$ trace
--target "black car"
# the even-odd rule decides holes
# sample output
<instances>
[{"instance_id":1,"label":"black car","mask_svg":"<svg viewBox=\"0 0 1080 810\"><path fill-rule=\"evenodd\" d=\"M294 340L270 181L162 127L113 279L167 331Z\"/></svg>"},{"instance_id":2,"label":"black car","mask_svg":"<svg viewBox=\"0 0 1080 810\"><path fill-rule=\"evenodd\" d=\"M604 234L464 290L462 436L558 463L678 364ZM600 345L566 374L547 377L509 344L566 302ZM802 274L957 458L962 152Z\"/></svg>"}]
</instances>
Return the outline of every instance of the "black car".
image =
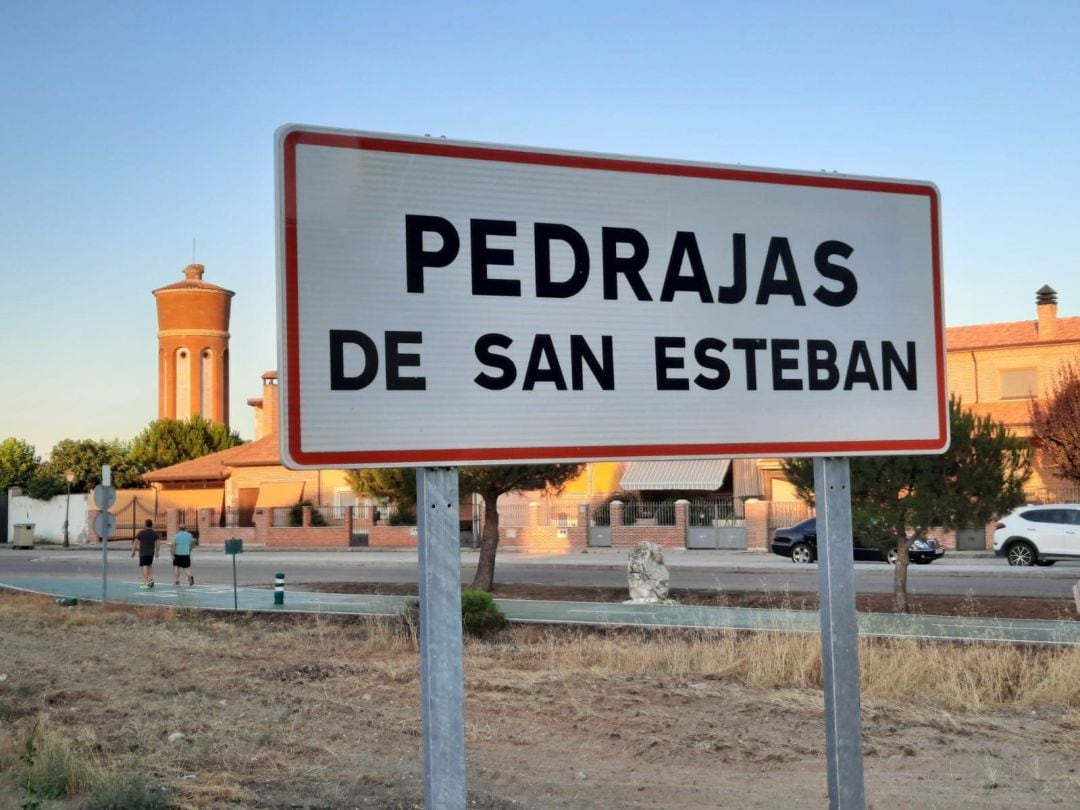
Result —
<instances>
[{"instance_id":1,"label":"black car","mask_svg":"<svg viewBox=\"0 0 1080 810\"><path fill-rule=\"evenodd\" d=\"M771 551L776 554L790 558L797 563L813 563L817 558L817 541L816 518L810 518L793 526L776 530L771 543ZM914 540L909 550L909 561L918 564L927 564L944 556L945 551L937 540L919 537ZM862 542L855 536L853 549L854 559L895 563L897 556L895 547L885 550Z\"/></svg>"}]
</instances>

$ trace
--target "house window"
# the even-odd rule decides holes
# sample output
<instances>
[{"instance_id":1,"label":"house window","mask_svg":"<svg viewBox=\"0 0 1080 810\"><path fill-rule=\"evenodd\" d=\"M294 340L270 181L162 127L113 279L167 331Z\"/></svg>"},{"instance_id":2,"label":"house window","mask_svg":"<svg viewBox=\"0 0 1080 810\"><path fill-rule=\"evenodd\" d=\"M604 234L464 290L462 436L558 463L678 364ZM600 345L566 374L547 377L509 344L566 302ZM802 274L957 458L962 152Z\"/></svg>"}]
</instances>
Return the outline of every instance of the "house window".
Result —
<instances>
[{"instance_id":1,"label":"house window","mask_svg":"<svg viewBox=\"0 0 1080 810\"><path fill-rule=\"evenodd\" d=\"M333 501L335 506L341 507L358 505L358 499L356 495L351 489L343 488L336 488L333 493Z\"/></svg>"},{"instance_id":2,"label":"house window","mask_svg":"<svg viewBox=\"0 0 1080 810\"><path fill-rule=\"evenodd\" d=\"M1037 392L1037 370L1033 368L1002 370L1000 374L1000 384L1001 388L1000 399L1024 399L1036 396Z\"/></svg>"}]
</instances>

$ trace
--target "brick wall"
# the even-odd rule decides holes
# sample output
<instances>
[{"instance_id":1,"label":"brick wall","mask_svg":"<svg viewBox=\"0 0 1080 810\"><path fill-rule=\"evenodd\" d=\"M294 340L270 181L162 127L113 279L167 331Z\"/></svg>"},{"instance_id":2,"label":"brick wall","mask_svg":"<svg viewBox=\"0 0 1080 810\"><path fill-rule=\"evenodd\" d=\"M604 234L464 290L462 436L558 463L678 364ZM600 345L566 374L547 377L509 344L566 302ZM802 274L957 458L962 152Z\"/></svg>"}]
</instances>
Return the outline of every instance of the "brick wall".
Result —
<instances>
[{"instance_id":1,"label":"brick wall","mask_svg":"<svg viewBox=\"0 0 1080 810\"><path fill-rule=\"evenodd\" d=\"M640 521L632 525L624 525L624 503L614 500L610 504L610 523L612 543L613 548L636 546L639 542L646 541L657 543L663 548L685 548L689 513L689 501L679 499L675 504L675 526L641 525Z\"/></svg>"},{"instance_id":2,"label":"brick wall","mask_svg":"<svg viewBox=\"0 0 1080 810\"><path fill-rule=\"evenodd\" d=\"M769 502L755 499L745 501L744 508L747 545L747 550L762 551L769 551L771 539L768 524Z\"/></svg>"},{"instance_id":3,"label":"brick wall","mask_svg":"<svg viewBox=\"0 0 1080 810\"><path fill-rule=\"evenodd\" d=\"M375 525L368 528L368 547L395 548L416 548L418 544L418 535L415 527L401 526Z\"/></svg>"}]
</instances>

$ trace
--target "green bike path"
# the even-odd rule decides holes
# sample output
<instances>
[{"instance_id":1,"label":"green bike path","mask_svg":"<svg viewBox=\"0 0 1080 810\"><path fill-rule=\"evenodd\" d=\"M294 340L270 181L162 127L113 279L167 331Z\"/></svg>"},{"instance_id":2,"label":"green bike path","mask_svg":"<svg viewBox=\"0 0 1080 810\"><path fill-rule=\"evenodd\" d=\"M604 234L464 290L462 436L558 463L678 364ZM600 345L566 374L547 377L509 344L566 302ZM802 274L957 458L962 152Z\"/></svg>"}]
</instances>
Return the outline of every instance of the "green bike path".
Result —
<instances>
[{"instance_id":1,"label":"green bike path","mask_svg":"<svg viewBox=\"0 0 1080 810\"><path fill-rule=\"evenodd\" d=\"M667 605L562 602L534 600L496 600L499 607L512 622L657 627L819 633L819 613L810 611ZM138 581L122 579L108 582L107 601L125 604L223 611L391 616L400 614L411 597L347 594L286 590L284 604L275 606L273 590L243 587L235 591L228 585L192 586L159 583L152 589L140 589ZM1014 643L1080 647L1080 622L862 613L857 615L860 636ZM39 577L1 576L0 586L57 597L100 602L103 583L86 578L61 582Z\"/></svg>"}]
</instances>

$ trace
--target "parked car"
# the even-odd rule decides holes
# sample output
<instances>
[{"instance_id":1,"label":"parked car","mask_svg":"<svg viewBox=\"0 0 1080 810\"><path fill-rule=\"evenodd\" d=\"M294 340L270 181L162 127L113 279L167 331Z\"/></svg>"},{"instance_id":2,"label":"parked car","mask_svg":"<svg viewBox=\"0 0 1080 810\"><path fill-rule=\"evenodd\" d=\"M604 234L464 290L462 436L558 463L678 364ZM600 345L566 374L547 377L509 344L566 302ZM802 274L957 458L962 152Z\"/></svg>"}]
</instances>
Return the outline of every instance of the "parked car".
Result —
<instances>
[{"instance_id":1,"label":"parked car","mask_svg":"<svg viewBox=\"0 0 1080 810\"><path fill-rule=\"evenodd\" d=\"M1060 560L1080 559L1080 504L1029 505L1016 509L995 525L993 550L997 556L1004 556L1012 566L1049 566Z\"/></svg>"},{"instance_id":2,"label":"parked car","mask_svg":"<svg viewBox=\"0 0 1080 810\"><path fill-rule=\"evenodd\" d=\"M817 558L817 541L816 518L810 518L793 526L777 530L774 534L771 544L772 553L791 558L793 562L806 564L814 562ZM928 564L944 556L945 550L936 539L917 537L913 542L909 550L909 561L918 564ZM857 537L853 537L853 555L856 560L884 561L891 564L896 562L898 553L895 547L884 549L872 545Z\"/></svg>"}]
</instances>

